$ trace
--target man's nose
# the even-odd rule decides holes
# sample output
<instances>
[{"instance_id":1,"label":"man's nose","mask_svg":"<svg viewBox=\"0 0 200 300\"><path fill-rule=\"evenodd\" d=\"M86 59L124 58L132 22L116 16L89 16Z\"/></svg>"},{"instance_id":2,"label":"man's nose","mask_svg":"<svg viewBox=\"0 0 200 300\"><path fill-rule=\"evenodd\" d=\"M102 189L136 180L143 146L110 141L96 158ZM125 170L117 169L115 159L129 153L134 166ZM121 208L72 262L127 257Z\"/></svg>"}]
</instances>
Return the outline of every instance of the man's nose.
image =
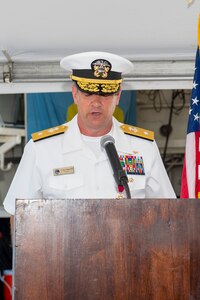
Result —
<instances>
[{"instance_id":1,"label":"man's nose","mask_svg":"<svg viewBox=\"0 0 200 300\"><path fill-rule=\"evenodd\" d=\"M101 106L102 96L100 95L95 95L95 96L92 101L92 105L96 107Z\"/></svg>"}]
</instances>

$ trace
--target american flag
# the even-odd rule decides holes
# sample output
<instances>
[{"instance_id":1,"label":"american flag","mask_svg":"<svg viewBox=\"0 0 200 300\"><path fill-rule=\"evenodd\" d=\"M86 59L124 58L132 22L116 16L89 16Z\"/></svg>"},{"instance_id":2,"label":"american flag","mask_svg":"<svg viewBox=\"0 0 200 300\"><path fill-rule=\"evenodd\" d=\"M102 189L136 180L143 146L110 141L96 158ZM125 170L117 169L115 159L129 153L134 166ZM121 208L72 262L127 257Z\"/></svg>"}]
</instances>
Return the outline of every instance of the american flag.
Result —
<instances>
[{"instance_id":1,"label":"american flag","mask_svg":"<svg viewBox=\"0 0 200 300\"><path fill-rule=\"evenodd\" d=\"M195 67L194 77L193 82L193 86L190 103L188 122L186 141L185 157L182 175L181 191L180 196L182 198L200 198L200 59L199 46L197 49Z\"/></svg>"}]
</instances>

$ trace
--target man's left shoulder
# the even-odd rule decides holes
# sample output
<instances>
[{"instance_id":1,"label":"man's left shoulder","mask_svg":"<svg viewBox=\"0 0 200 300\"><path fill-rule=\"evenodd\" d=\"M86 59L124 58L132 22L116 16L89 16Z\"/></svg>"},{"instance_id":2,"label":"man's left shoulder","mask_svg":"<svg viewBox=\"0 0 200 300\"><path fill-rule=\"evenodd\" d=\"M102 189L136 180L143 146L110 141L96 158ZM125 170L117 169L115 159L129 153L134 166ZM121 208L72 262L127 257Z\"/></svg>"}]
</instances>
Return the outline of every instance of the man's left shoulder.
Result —
<instances>
[{"instance_id":1,"label":"man's left shoulder","mask_svg":"<svg viewBox=\"0 0 200 300\"><path fill-rule=\"evenodd\" d=\"M144 129L139 127L137 127L130 125L126 124L122 124L121 126L120 124L120 129L126 134L140 138L145 139L150 141L154 141L154 132L149 130Z\"/></svg>"}]
</instances>

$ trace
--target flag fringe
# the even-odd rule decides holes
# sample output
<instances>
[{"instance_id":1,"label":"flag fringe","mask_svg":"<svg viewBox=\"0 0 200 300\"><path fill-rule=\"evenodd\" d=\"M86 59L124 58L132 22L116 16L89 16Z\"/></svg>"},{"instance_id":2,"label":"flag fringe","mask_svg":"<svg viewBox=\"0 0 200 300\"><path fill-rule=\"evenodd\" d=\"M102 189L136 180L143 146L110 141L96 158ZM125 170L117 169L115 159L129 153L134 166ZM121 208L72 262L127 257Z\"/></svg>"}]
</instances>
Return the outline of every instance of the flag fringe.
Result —
<instances>
[{"instance_id":1,"label":"flag fringe","mask_svg":"<svg viewBox=\"0 0 200 300\"><path fill-rule=\"evenodd\" d=\"M199 13L198 24L198 46L200 49L200 15Z\"/></svg>"}]
</instances>

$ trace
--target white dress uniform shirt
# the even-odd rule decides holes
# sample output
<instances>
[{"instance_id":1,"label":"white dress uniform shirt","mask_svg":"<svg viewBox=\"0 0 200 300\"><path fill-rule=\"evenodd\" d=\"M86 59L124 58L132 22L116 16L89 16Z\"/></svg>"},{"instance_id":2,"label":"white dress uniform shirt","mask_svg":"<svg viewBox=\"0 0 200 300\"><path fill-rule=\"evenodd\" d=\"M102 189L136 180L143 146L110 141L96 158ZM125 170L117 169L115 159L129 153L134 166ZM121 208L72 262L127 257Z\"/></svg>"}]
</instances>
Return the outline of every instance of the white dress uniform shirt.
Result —
<instances>
[{"instance_id":1,"label":"white dress uniform shirt","mask_svg":"<svg viewBox=\"0 0 200 300\"><path fill-rule=\"evenodd\" d=\"M117 198L118 193L118 189L113 176L113 172L104 149L99 155L95 155L93 150L88 146L79 130L76 117L65 125L69 128L62 134L52 136L35 142L31 140L27 143L22 158L4 202L5 209L11 214L15 214L15 199L31 199L42 198L51 199L76 198L81 199L94 198ZM114 137L116 149L119 155L135 155L143 158L145 175L128 175L129 181L129 186L132 198L176 198L175 194L168 177L155 141L151 141L125 134L119 126L123 125L113 118L113 127L110 134ZM63 175L56 175L56 170L63 170L63 168L69 172L64 171Z\"/></svg>"}]
</instances>

